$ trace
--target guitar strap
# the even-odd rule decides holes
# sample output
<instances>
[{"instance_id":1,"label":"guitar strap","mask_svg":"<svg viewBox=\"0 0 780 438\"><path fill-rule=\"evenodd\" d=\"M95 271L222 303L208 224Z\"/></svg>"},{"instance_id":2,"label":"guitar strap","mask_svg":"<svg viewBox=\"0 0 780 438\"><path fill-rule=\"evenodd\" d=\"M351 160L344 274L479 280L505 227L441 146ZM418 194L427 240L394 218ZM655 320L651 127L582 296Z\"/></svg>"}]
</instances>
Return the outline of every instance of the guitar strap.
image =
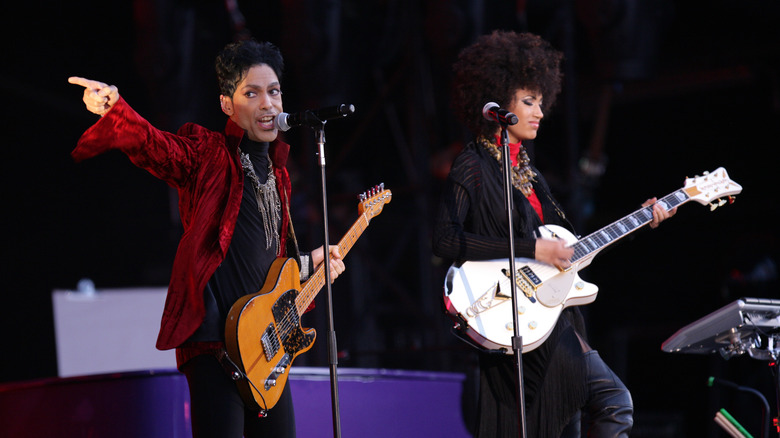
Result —
<instances>
[{"instance_id":1,"label":"guitar strap","mask_svg":"<svg viewBox=\"0 0 780 438\"><path fill-rule=\"evenodd\" d=\"M556 199L552 195L549 187L544 179L540 178L538 182L536 189L542 189L541 190L546 200L550 202L554 210L559 218L564 222L566 227L574 234L577 235L576 229L564 212L562 207ZM534 168L532 169L539 175L538 169ZM537 191L537 196L539 196L538 190Z\"/></svg>"},{"instance_id":2,"label":"guitar strap","mask_svg":"<svg viewBox=\"0 0 780 438\"><path fill-rule=\"evenodd\" d=\"M289 200L285 193L284 208L286 209L288 220L288 241L286 247L287 257L295 259L298 264L299 272L301 269L301 256L297 241L296 235L294 230Z\"/></svg>"}]
</instances>

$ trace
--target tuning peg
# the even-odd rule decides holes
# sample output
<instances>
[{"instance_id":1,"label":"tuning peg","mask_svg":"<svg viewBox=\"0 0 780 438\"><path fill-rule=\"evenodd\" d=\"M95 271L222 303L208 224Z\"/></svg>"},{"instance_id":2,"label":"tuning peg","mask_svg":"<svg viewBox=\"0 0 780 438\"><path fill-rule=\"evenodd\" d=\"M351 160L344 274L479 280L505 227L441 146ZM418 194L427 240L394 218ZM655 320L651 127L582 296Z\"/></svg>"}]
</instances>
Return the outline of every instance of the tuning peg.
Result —
<instances>
[{"instance_id":1,"label":"tuning peg","mask_svg":"<svg viewBox=\"0 0 780 438\"><path fill-rule=\"evenodd\" d=\"M724 205L725 204L729 202L731 202L721 198L717 200L717 202L714 201L708 205L710 205L710 210L713 211L717 208Z\"/></svg>"},{"instance_id":2,"label":"tuning peg","mask_svg":"<svg viewBox=\"0 0 780 438\"><path fill-rule=\"evenodd\" d=\"M734 203L736 198L733 196L728 196L728 200L729 204L733 204Z\"/></svg>"}]
</instances>

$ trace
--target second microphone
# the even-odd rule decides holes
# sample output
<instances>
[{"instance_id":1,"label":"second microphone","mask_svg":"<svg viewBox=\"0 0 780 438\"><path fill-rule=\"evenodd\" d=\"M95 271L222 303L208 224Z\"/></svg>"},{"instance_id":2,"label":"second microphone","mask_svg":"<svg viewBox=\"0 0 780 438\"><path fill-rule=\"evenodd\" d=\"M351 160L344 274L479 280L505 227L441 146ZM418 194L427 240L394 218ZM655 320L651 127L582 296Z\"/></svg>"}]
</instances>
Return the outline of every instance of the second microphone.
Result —
<instances>
[{"instance_id":1,"label":"second microphone","mask_svg":"<svg viewBox=\"0 0 780 438\"><path fill-rule=\"evenodd\" d=\"M506 125L513 125L518 123L518 117L513 113L501 108L496 102L489 102L483 106L482 115L488 120L494 121Z\"/></svg>"}]
</instances>

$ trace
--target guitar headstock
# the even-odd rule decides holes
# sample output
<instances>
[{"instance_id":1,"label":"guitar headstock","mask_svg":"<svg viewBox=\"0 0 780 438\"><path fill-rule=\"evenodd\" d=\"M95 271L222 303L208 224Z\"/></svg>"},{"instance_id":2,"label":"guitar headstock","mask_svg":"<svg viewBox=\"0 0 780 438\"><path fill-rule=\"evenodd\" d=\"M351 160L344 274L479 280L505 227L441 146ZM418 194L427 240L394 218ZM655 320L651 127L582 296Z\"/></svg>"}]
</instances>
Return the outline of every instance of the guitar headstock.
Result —
<instances>
[{"instance_id":1,"label":"guitar headstock","mask_svg":"<svg viewBox=\"0 0 780 438\"><path fill-rule=\"evenodd\" d=\"M361 214L365 214L370 219L380 214L385 204L390 202L392 197L392 193L384 188L384 182L357 196L359 197L360 203L358 209Z\"/></svg>"},{"instance_id":2,"label":"guitar headstock","mask_svg":"<svg viewBox=\"0 0 780 438\"><path fill-rule=\"evenodd\" d=\"M706 172L701 176L690 178L686 178L685 185L683 189L691 199L704 205L709 204L712 211L727 202L731 204L734 200L734 195L741 193L742 187L738 184L730 179L725 169L721 167L712 172Z\"/></svg>"}]
</instances>

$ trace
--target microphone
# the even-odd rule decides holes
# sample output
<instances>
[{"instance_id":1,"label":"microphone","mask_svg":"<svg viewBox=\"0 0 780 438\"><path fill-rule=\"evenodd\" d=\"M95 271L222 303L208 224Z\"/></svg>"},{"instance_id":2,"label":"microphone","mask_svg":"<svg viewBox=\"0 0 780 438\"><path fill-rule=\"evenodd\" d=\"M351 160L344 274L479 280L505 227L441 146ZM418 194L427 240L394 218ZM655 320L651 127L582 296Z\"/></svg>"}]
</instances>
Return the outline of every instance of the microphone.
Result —
<instances>
[{"instance_id":1,"label":"microphone","mask_svg":"<svg viewBox=\"0 0 780 438\"><path fill-rule=\"evenodd\" d=\"M342 104L324 108L317 110L307 110L293 114L289 114L284 112L278 114L275 119L275 125L281 131L286 131L293 127L305 125L312 127L320 126L328 120L343 118L353 114L355 110L354 105L350 104Z\"/></svg>"},{"instance_id":2,"label":"microphone","mask_svg":"<svg viewBox=\"0 0 780 438\"><path fill-rule=\"evenodd\" d=\"M497 103L493 102L488 102L483 108L482 113L484 117L488 120L497 122L502 124L509 125L513 125L518 123L518 117L514 114L504 109L501 109Z\"/></svg>"}]
</instances>

